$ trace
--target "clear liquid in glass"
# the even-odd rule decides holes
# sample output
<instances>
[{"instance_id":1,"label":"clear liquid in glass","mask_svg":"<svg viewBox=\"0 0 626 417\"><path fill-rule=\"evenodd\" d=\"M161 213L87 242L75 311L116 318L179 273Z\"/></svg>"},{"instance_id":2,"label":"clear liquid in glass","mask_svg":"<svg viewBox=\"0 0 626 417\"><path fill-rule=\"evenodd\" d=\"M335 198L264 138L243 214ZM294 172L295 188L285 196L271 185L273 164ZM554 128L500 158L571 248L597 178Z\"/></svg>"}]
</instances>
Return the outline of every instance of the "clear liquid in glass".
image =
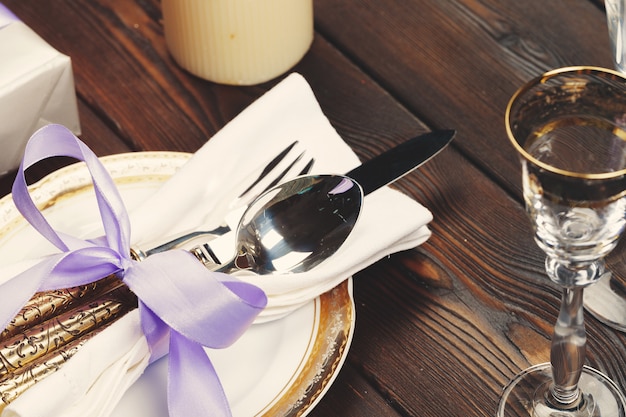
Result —
<instances>
[{"instance_id":1,"label":"clear liquid in glass","mask_svg":"<svg viewBox=\"0 0 626 417\"><path fill-rule=\"evenodd\" d=\"M539 178L528 173L527 161L524 165L524 193L527 209L532 219L537 243L550 257L566 264L591 262L608 254L615 246L625 224L626 199L619 196L613 196L602 201L567 200L552 198L542 185ZM559 169L579 174L601 174L622 170L626 165L626 132L610 122L591 118L573 117L558 120L537 130L526 143L525 150L536 159ZM602 181L598 181L598 187L602 186Z\"/></svg>"}]
</instances>

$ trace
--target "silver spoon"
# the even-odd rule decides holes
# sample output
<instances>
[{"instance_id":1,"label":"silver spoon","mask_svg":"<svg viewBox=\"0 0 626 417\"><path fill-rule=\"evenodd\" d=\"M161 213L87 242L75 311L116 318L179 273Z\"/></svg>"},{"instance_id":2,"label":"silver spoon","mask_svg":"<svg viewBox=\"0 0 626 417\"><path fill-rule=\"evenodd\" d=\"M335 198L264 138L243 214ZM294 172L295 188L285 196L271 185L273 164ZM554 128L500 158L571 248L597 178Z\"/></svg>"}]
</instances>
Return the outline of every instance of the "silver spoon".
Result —
<instances>
[{"instance_id":1,"label":"silver spoon","mask_svg":"<svg viewBox=\"0 0 626 417\"><path fill-rule=\"evenodd\" d=\"M363 192L361 186L351 178L339 175L309 175L299 177L270 189L254 201L248 208L240 221L237 229L236 254L230 261L222 265L216 265L212 258L210 247L206 244L195 247L190 251L209 268L215 271L227 273L244 269L262 275L277 272L301 272L309 270L322 262L332 255L342 246L354 227L359 216L363 201Z\"/></svg>"}]
</instances>

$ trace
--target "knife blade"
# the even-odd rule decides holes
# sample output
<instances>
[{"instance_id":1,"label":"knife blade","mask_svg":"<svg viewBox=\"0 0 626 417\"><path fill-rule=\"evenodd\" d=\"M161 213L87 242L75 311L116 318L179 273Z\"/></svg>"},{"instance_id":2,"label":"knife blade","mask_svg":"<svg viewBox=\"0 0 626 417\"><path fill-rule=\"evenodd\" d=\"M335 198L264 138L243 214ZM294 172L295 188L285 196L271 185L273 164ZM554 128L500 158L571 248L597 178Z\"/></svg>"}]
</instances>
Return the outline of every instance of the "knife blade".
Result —
<instances>
[{"instance_id":1,"label":"knife blade","mask_svg":"<svg viewBox=\"0 0 626 417\"><path fill-rule=\"evenodd\" d=\"M417 136L402 143L365 162L344 175L354 180L362 187L365 196L374 191L399 179L424 164L444 149L452 140L456 134L456 130L438 130Z\"/></svg>"}]
</instances>

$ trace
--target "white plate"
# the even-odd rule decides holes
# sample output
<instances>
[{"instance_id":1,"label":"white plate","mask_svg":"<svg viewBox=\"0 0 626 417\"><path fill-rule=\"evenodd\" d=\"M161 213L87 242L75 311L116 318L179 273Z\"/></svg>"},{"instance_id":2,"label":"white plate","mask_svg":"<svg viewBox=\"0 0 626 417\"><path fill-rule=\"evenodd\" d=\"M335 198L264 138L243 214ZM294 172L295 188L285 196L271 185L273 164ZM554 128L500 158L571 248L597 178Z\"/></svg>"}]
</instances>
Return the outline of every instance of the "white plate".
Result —
<instances>
[{"instance_id":1,"label":"white plate","mask_svg":"<svg viewBox=\"0 0 626 417\"><path fill-rule=\"evenodd\" d=\"M332 384L347 355L355 324L355 311L352 296L352 282L349 278L333 290L319 297L283 319L272 322L253 326L230 348L218 350L207 350L221 379L235 417L266 416L303 416L309 413ZM54 172L30 188L33 199L45 213L47 219L56 229L83 237L98 228L99 218L88 172L83 163L78 163ZM115 155L101 158L115 180L129 210L153 192L188 160L190 154L167 152L144 152ZM14 207L10 195L0 200L0 262L15 261L42 255L54 248L30 227ZM167 417L166 392L167 357L151 365L125 395L113 413L114 417L157 416Z\"/></svg>"}]
</instances>

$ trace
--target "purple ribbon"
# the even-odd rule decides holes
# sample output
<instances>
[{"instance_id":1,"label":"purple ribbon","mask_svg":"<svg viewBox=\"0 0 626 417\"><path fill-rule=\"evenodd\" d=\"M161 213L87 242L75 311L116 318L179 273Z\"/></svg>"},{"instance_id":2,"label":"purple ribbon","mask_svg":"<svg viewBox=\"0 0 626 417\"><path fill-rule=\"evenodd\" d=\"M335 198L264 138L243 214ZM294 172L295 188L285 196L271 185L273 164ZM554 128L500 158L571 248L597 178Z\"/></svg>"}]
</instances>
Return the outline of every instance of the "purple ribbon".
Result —
<instances>
[{"instance_id":1,"label":"purple ribbon","mask_svg":"<svg viewBox=\"0 0 626 417\"><path fill-rule=\"evenodd\" d=\"M15 21L19 20L8 8L1 3L0 4L0 29L1 29L6 26Z\"/></svg>"},{"instance_id":2,"label":"purple ribbon","mask_svg":"<svg viewBox=\"0 0 626 417\"><path fill-rule=\"evenodd\" d=\"M45 237L62 252L49 257L0 286L0 329L3 329L35 292L83 285L116 273L138 297L142 328L152 350L153 360L158 346L169 338L168 404L170 416L231 416L230 408L219 379L203 347L218 348L227 347L240 337L266 305L267 299L262 290L228 275L209 271L190 253L178 249L153 255L141 262L130 259L130 222L122 200L109 174L93 152L67 129L58 125L48 125L36 132L29 141L12 190L14 202L25 218ZM29 167L50 156L68 156L85 162L91 175L106 236L91 240L84 240L54 230L34 204L28 192L24 172Z\"/></svg>"}]
</instances>

